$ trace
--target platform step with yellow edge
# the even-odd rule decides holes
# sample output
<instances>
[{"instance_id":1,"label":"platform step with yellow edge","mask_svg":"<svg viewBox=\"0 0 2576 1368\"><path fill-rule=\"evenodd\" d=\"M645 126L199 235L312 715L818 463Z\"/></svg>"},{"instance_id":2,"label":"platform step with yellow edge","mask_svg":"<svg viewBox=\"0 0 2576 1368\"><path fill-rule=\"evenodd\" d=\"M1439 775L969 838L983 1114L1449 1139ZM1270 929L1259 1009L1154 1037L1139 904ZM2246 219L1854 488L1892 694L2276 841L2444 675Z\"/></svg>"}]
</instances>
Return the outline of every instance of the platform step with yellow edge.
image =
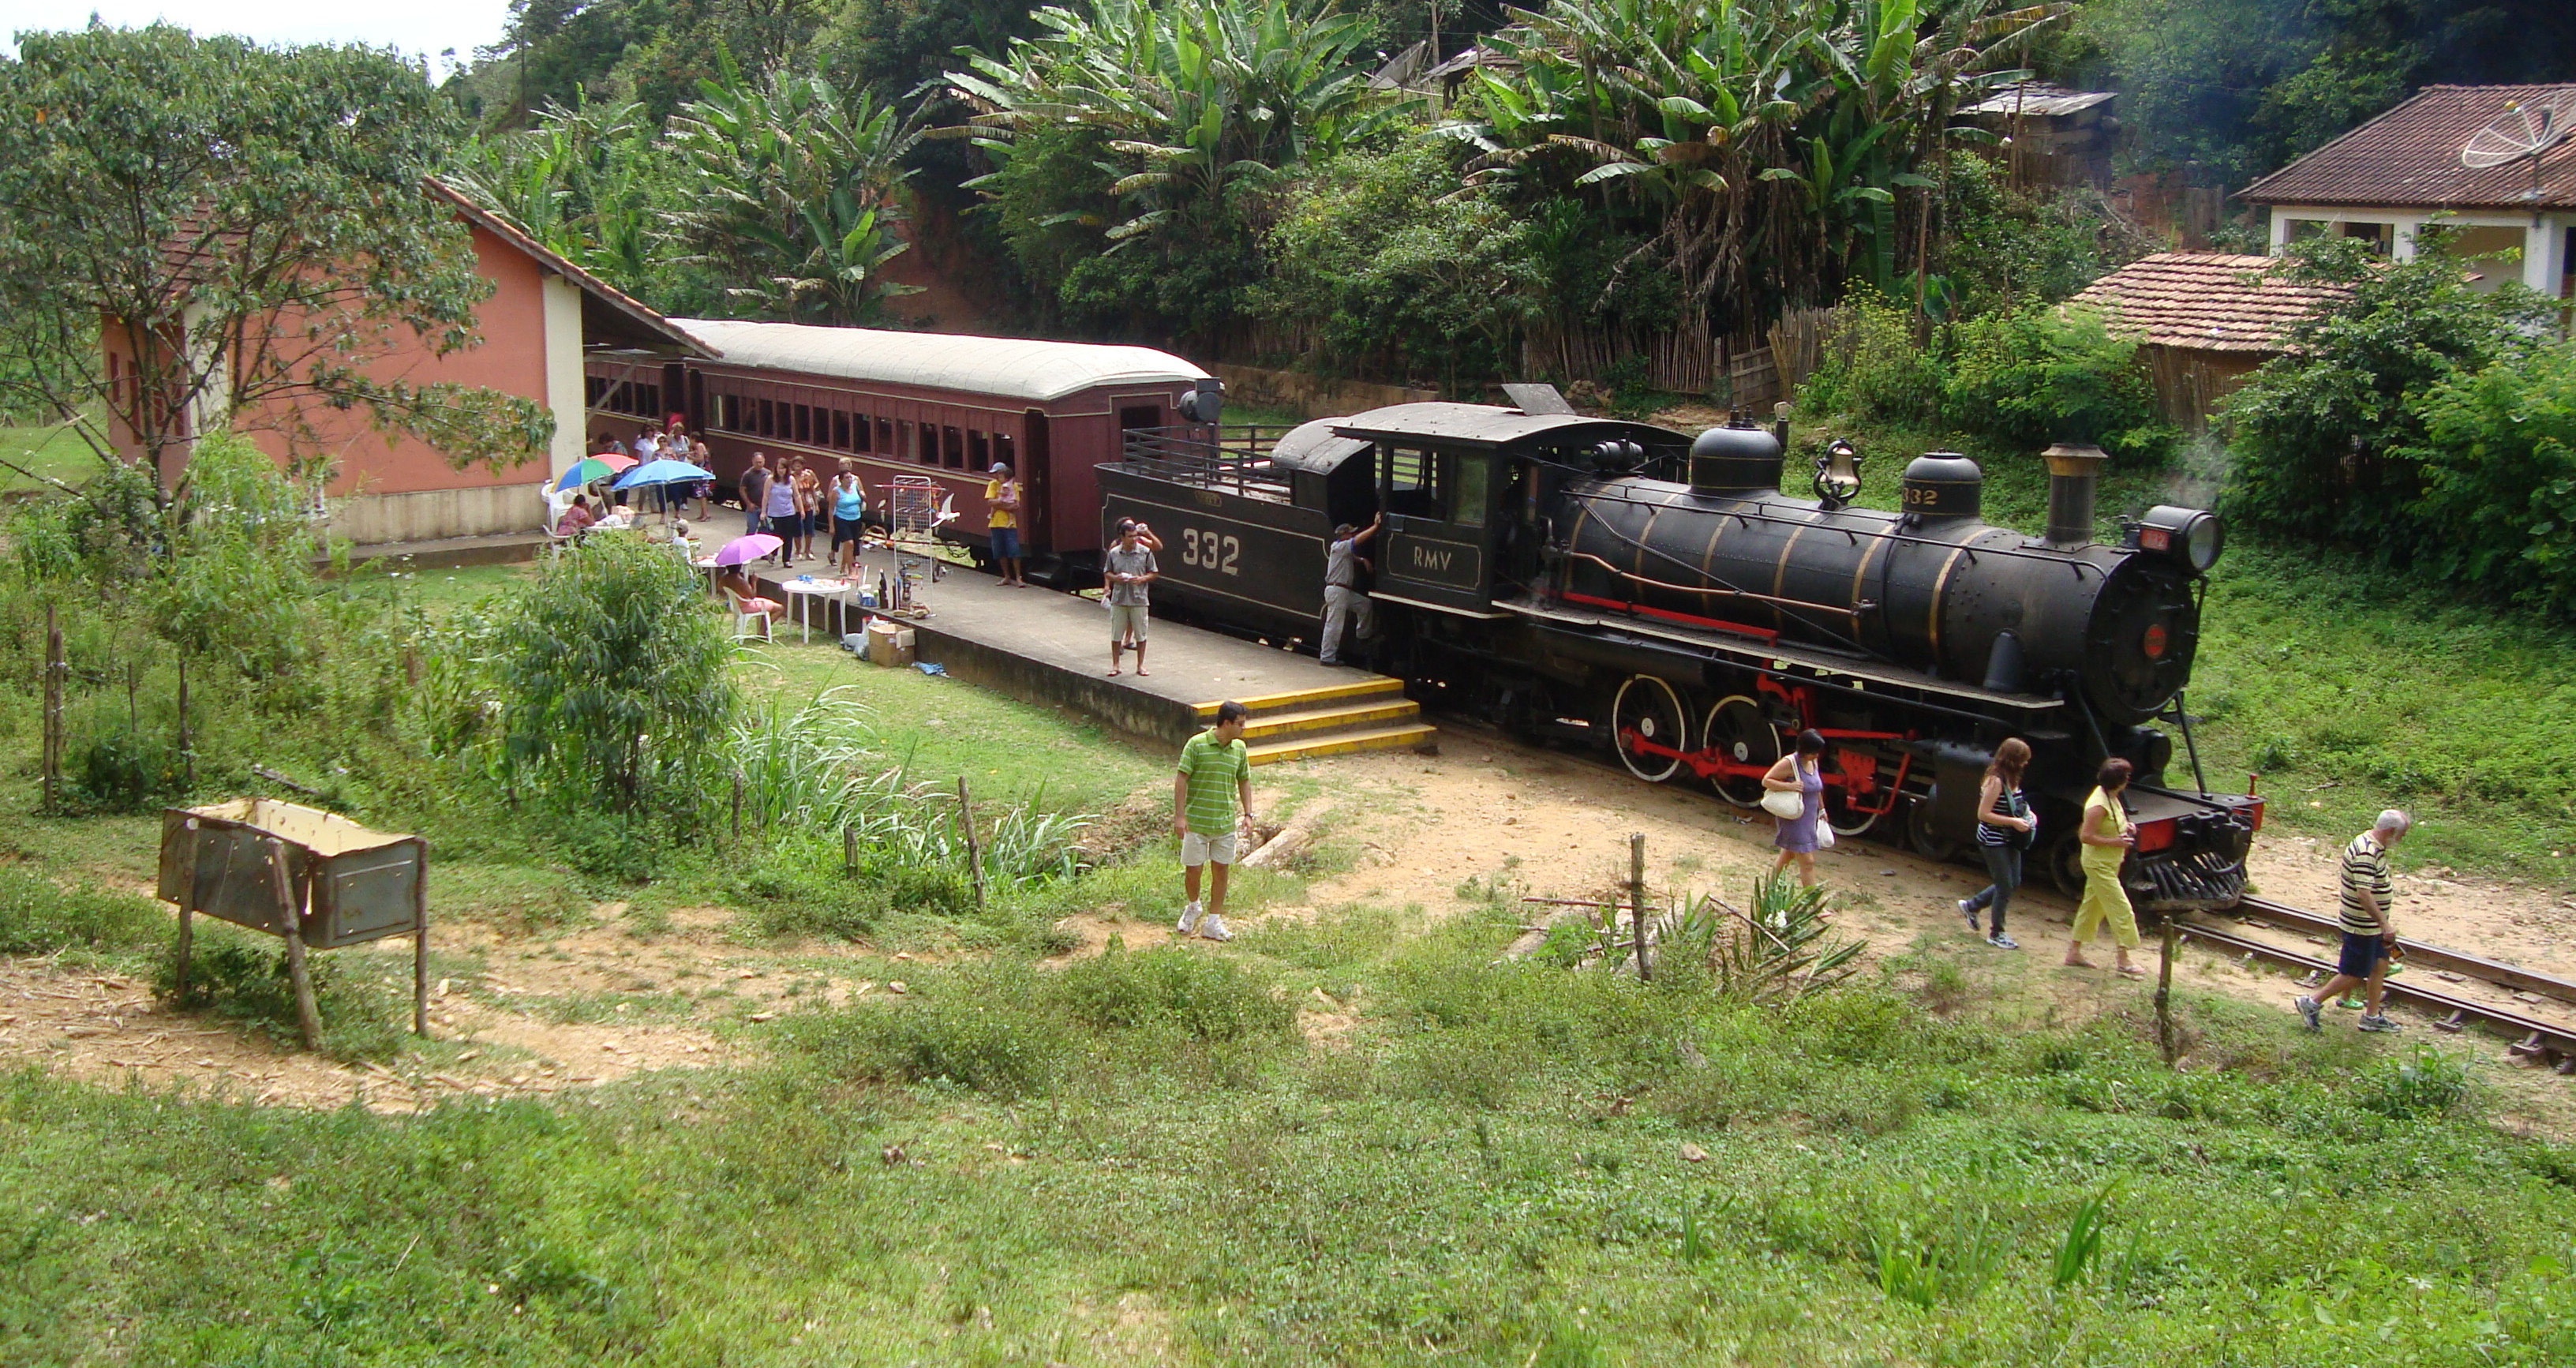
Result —
<instances>
[{"instance_id":1,"label":"platform step with yellow edge","mask_svg":"<svg viewBox=\"0 0 2576 1368\"><path fill-rule=\"evenodd\" d=\"M1254 766L1372 751L1400 749L1422 749L1436 745L1438 731L1429 724L1414 722L1373 728L1295 735L1290 738L1247 745L1247 760Z\"/></svg>"},{"instance_id":2,"label":"platform step with yellow edge","mask_svg":"<svg viewBox=\"0 0 2576 1368\"><path fill-rule=\"evenodd\" d=\"M1421 722L1419 704L1404 696L1401 680L1368 674L1347 683L1236 699L1250 710L1244 735L1251 764L1256 765L1375 750L1430 747L1436 744L1437 730ZM1212 725L1219 702L1211 701L1193 705L1201 725Z\"/></svg>"},{"instance_id":3,"label":"platform step with yellow edge","mask_svg":"<svg viewBox=\"0 0 2576 1368\"><path fill-rule=\"evenodd\" d=\"M1255 726L1264 719L1277 714L1307 712L1331 706L1353 706L1404 703L1402 681L1387 676L1365 676L1349 683L1264 695L1242 697L1232 701L1244 703ZM1200 725L1211 725L1221 701L1214 700L1193 704Z\"/></svg>"}]
</instances>

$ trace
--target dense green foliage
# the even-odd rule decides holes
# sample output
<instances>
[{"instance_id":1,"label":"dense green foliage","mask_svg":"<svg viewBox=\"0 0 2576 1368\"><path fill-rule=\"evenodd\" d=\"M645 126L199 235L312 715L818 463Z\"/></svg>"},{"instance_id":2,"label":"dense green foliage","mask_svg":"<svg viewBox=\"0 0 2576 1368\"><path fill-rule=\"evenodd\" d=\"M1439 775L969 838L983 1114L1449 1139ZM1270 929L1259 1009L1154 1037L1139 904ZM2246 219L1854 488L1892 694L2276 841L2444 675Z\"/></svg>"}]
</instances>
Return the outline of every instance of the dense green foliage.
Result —
<instances>
[{"instance_id":1,"label":"dense green foliage","mask_svg":"<svg viewBox=\"0 0 2576 1368\"><path fill-rule=\"evenodd\" d=\"M2435 235L2430 250L2411 262L2382 264L2351 240L2322 240L2297 249L2298 273L2348 289L2349 298L2293 327L2290 351L2263 366L2227 406L2235 456L2227 492L2228 511L2253 526L2357 547L2391 562L2419 564L2433 574L2527 598L2552 612L2576 608L2553 564L2561 525L2549 512L2564 466L2550 435L2564 400L2565 342L2548 343L2548 305L2514 282L2488 294L2472 290Z\"/></svg>"},{"instance_id":2,"label":"dense green foliage","mask_svg":"<svg viewBox=\"0 0 2576 1368\"><path fill-rule=\"evenodd\" d=\"M2057 55L2075 77L2120 92L2119 116L2132 135L2129 161L2148 169L2190 167L2213 182L2239 185L2321 145L2428 83L2482 84L2564 80L2566 54L2576 49L2576 10L2547 0L2089 0L2075 16L2075 39Z\"/></svg>"},{"instance_id":3,"label":"dense green foliage","mask_svg":"<svg viewBox=\"0 0 2576 1368\"><path fill-rule=\"evenodd\" d=\"M2477 373L2454 375L2434 387L2422 400L2424 443L2404 453L2422 465L2425 493L2416 510L2426 531L2416 557L2430 572L2513 596L2546 609L2576 616L2576 441L2576 346L2564 343L2502 358Z\"/></svg>"},{"instance_id":4,"label":"dense green foliage","mask_svg":"<svg viewBox=\"0 0 2576 1368\"><path fill-rule=\"evenodd\" d=\"M2178 434L2157 415L2152 389L2131 340L2111 336L2098 317L2043 304L1985 312L1955 324L1923 326L1930 340L1918 340L1918 325L1905 308L1863 293L1839 309L1818 369L1800 394L1800 405L1819 417L1837 415L1872 423L1956 428L2008 451L2034 452L2054 442L2092 442L2125 461L2153 462L2170 451Z\"/></svg>"},{"instance_id":5,"label":"dense green foliage","mask_svg":"<svg viewBox=\"0 0 2576 1368\"><path fill-rule=\"evenodd\" d=\"M450 382L419 384L378 374L373 363L415 340L442 355L474 343L475 307L492 289L476 272L467 229L419 184L461 131L453 110L394 55L358 48L275 49L158 26L26 35L16 59L0 63L0 202L10 206L0 246L0 411L74 416L101 459L114 463L118 428L156 462L201 426L273 425L309 460L327 455L314 416L352 411L424 439L456 463L505 467L546 449L553 418L532 401ZM113 368L101 344L122 354Z\"/></svg>"}]
</instances>

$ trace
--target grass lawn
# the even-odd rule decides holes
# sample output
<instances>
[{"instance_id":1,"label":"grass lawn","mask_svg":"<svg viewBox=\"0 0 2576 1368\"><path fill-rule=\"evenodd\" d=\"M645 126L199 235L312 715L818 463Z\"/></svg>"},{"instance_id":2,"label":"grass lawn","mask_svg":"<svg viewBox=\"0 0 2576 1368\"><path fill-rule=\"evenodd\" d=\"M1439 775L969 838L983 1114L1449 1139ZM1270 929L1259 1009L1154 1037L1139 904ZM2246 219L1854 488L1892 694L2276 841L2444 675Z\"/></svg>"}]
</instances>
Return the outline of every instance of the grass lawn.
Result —
<instances>
[{"instance_id":1,"label":"grass lawn","mask_svg":"<svg viewBox=\"0 0 2576 1368\"><path fill-rule=\"evenodd\" d=\"M1944 941L1791 1005L1733 1002L1680 960L1652 984L1507 955L1523 910L1471 904L1443 919L1365 905L1247 925L1231 945L1165 946L1177 879L1162 845L972 906L859 902L834 840L704 837L636 886L512 850L505 831L434 866L439 916L495 929L498 948L572 958L549 941L624 902L619 934L650 950L683 904L735 912L721 934L801 978L903 976L908 992L709 1009L732 1062L526 1100L455 1099L417 1116L301 1111L193 1089L98 1088L30 1067L0 1079L0 1363L451 1365L1231 1364L1770 1365L2560 1364L2576 1360L2576 1149L2492 1126L2508 1087L2557 1088L2440 1041L2297 1035L2278 1013L2184 994L2182 1070L2158 1058L2145 989ZM967 772L982 794L1096 810L1163 779L1169 756L950 680L862 666L830 647L778 645L738 657L752 694L792 705L840 687L872 709L875 757L942 785ZM19 820L0 832L0 947L18 974L152 973L168 940L168 914L146 901L155 819ZM561 1020L668 1022L714 992L572 993L536 1009ZM495 569L394 582L442 612L514 581ZM380 1020L372 1060L408 1070L464 1066L456 1041L416 1055ZM1070 963L1058 919L1076 910L1117 932L1120 948ZM1262 873L1238 897L1304 902L1295 874ZM15 774L0 811L31 806Z\"/></svg>"},{"instance_id":2,"label":"grass lawn","mask_svg":"<svg viewBox=\"0 0 2576 1368\"><path fill-rule=\"evenodd\" d=\"M0 426L0 459L62 483L78 485L98 468L98 458L67 424L44 426ZM12 469L0 469L0 493L49 487Z\"/></svg>"},{"instance_id":3,"label":"grass lawn","mask_svg":"<svg viewBox=\"0 0 2576 1368\"><path fill-rule=\"evenodd\" d=\"M415 1118L298 1111L70 1084L31 1070L0 1079L0 1340L11 1363L931 1364L2561 1364L2575 1354L2576 1148L2507 1136L2477 1118L2486 1089L2437 1049L2416 1057L2344 1031L2313 1041L2235 1003L2186 999L2187 1070L2163 1068L2136 987L2063 1020L2047 965L1929 948L1874 980L1779 1009L1731 1005L1682 975L1657 986L1496 956L1518 918L1490 908L1436 926L1370 908L1252 931L1232 946L1126 950L1061 968L1003 955L914 970L911 995L742 1026L767 1063L659 1074L556 1102L454 1102ZM1310 1042L1293 1023L1302 1008L1348 1021L1338 1041Z\"/></svg>"}]
</instances>

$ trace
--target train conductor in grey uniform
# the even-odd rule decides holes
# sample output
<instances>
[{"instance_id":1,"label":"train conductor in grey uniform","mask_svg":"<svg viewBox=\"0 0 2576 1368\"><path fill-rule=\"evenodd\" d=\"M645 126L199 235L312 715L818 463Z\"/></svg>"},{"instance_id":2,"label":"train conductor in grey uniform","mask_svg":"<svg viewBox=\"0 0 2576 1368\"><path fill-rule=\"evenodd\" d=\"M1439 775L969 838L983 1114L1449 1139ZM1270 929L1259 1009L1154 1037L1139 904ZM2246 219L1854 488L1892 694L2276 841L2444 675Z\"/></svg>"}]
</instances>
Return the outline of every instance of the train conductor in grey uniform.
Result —
<instances>
[{"instance_id":1,"label":"train conductor in grey uniform","mask_svg":"<svg viewBox=\"0 0 2576 1368\"><path fill-rule=\"evenodd\" d=\"M1352 627L1363 640L1374 637L1373 604L1361 583L1361 575L1372 567L1358 552L1381 528L1384 519L1381 511L1365 529L1355 529L1347 522L1336 527L1328 547L1325 580L1323 626L1319 652L1322 665L1337 665L1345 627Z\"/></svg>"}]
</instances>

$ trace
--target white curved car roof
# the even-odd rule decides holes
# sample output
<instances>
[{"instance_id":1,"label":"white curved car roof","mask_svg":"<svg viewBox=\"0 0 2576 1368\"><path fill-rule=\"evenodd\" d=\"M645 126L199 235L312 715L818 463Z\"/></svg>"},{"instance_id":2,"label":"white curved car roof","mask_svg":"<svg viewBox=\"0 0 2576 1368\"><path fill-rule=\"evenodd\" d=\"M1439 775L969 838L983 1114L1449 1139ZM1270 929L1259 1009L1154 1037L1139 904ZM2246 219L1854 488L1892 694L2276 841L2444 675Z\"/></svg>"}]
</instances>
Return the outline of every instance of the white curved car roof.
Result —
<instances>
[{"instance_id":1,"label":"white curved car roof","mask_svg":"<svg viewBox=\"0 0 2576 1368\"><path fill-rule=\"evenodd\" d=\"M1209 373L1169 353L1142 347L728 320L671 319L673 323L731 364L844 378L964 391L1045 402L1104 386L1193 382Z\"/></svg>"}]
</instances>

